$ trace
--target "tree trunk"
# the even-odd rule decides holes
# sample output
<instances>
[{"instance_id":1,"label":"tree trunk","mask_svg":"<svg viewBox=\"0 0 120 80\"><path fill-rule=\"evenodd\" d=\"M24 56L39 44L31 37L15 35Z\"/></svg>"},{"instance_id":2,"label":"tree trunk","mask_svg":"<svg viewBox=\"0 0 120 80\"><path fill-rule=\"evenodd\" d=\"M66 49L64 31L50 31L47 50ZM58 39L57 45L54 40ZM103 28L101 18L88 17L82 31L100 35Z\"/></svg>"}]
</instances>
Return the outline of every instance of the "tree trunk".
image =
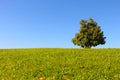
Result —
<instances>
[{"instance_id":1,"label":"tree trunk","mask_svg":"<svg viewBox=\"0 0 120 80\"><path fill-rule=\"evenodd\" d=\"M91 49L91 46L86 46L85 49Z\"/></svg>"}]
</instances>

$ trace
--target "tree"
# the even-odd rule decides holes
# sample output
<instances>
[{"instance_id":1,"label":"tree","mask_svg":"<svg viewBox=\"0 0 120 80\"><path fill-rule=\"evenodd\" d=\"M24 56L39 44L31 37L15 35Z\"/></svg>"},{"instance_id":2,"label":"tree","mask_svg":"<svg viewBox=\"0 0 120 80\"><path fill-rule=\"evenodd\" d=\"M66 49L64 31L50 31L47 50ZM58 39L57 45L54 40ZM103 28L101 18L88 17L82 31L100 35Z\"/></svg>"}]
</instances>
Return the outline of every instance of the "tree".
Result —
<instances>
[{"instance_id":1,"label":"tree","mask_svg":"<svg viewBox=\"0 0 120 80\"><path fill-rule=\"evenodd\" d=\"M79 46L83 47L84 48L89 48L94 47L100 44L102 45L106 43L105 42L106 37L104 37L103 32L102 30L101 32L100 26L98 26L96 22L91 18L87 19L89 20L81 20L80 23L81 27L80 25L80 29L79 33L75 34L75 36L72 40L73 44Z\"/></svg>"}]
</instances>

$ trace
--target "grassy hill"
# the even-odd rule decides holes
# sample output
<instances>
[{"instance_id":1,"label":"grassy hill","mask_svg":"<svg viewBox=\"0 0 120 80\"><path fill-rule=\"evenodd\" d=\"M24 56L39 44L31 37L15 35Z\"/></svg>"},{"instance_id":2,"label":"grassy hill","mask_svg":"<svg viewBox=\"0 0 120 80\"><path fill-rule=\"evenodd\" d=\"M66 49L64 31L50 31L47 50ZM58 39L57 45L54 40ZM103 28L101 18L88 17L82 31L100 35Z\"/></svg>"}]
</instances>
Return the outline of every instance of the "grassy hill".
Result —
<instances>
[{"instance_id":1,"label":"grassy hill","mask_svg":"<svg viewBox=\"0 0 120 80\"><path fill-rule=\"evenodd\" d=\"M0 52L0 80L120 80L120 49L44 49L40 48L42 49L1 49Z\"/></svg>"}]
</instances>

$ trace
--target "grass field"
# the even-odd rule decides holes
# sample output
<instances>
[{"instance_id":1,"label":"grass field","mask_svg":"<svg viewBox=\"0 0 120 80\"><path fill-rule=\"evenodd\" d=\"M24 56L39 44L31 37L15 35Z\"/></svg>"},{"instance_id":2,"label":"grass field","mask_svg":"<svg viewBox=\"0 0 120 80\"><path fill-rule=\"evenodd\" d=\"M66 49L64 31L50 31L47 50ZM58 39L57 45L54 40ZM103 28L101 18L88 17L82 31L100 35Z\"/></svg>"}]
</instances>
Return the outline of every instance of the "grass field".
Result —
<instances>
[{"instance_id":1,"label":"grass field","mask_svg":"<svg viewBox=\"0 0 120 80\"><path fill-rule=\"evenodd\" d=\"M120 80L120 49L5 49L1 49L0 52L0 80L43 80L39 78L44 78L44 80L116 80Z\"/></svg>"}]
</instances>

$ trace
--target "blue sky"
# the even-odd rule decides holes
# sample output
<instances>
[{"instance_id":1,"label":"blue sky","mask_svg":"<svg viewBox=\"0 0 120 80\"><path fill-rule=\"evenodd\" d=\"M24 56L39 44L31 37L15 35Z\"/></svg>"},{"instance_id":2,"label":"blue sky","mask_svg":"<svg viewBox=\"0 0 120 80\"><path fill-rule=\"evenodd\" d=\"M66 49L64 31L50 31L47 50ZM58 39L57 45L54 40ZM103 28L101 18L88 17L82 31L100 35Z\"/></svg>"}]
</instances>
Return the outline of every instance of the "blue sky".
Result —
<instances>
[{"instance_id":1,"label":"blue sky","mask_svg":"<svg viewBox=\"0 0 120 80\"><path fill-rule=\"evenodd\" d=\"M106 40L106 44L97 46L97 48L119 48L120 46L120 33L119 35L120 29L120 0L0 0L0 48L47 48L78 48L76 45L75 47L71 41L71 40L78 31L79 31L80 27L79 23L81 19L85 19L86 20L89 18L93 18L98 24L104 32L104 36L107 37Z\"/></svg>"}]
</instances>

